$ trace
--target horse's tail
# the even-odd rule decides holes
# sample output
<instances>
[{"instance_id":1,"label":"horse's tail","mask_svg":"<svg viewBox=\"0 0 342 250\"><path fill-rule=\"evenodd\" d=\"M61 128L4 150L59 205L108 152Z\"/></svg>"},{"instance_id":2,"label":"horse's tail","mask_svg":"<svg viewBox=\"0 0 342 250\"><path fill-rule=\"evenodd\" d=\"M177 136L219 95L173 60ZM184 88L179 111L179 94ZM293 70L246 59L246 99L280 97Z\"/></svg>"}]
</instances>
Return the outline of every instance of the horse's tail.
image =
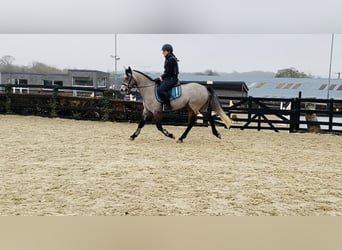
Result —
<instances>
[{"instance_id":1,"label":"horse's tail","mask_svg":"<svg viewBox=\"0 0 342 250\"><path fill-rule=\"evenodd\" d=\"M207 87L209 94L210 92L210 104L209 104L212 110L216 112L227 127L229 129L231 125L232 121L231 120L226 114L223 110L219 101L219 99L213 88L210 86Z\"/></svg>"}]
</instances>

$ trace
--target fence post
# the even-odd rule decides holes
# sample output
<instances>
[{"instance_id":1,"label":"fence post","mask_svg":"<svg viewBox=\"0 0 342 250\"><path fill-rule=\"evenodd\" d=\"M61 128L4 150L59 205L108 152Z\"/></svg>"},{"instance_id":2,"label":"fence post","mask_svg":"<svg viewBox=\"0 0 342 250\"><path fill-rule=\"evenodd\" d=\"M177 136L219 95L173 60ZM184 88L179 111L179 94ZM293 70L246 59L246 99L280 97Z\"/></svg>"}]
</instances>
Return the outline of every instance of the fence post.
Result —
<instances>
[{"instance_id":1,"label":"fence post","mask_svg":"<svg viewBox=\"0 0 342 250\"><path fill-rule=\"evenodd\" d=\"M257 110L258 114L258 131L262 130L261 129L261 112L260 108L261 108L259 104L258 107L258 112Z\"/></svg>"},{"instance_id":2,"label":"fence post","mask_svg":"<svg viewBox=\"0 0 342 250\"><path fill-rule=\"evenodd\" d=\"M13 94L12 91L12 85L9 84L5 86L5 92L6 98L5 109L7 114L11 114L12 113L11 106L12 101L11 98Z\"/></svg>"},{"instance_id":3,"label":"fence post","mask_svg":"<svg viewBox=\"0 0 342 250\"><path fill-rule=\"evenodd\" d=\"M307 123L307 130L308 132L319 133L321 132L321 129L319 124L312 124L309 122L315 122L319 121L317 119L316 113L307 112L310 111L316 110L316 104L314 103L306 102L305 105L305 116Z\"/></svg>"},{"instance_id":4,"label":"fence post","mask_svg":"<svg viewBox=\"0 0 342 250\"><path fill-rule=\"evenodd\" d=\"M329 101L329 132L332 132L333 130L333 115L334 109L333 111L334 100L332 97Z\"/></svg>"},{"instance_id":5,"label":"fence post","mask_svg":"<svg viewBox=\"0 0 342 250\"><path fill-rule=\"evenodd\" d=\"M300 90L299 92L296 104L296 110L295 127L295 132L299 131L300 125L300 117L301 111L300 113L301 107L301 103L302 93Z\"/></svg>"},{"instance_id":6,"label":"fence post","mask_svg":"<svg viewBox=\"0 0 342 250\"><path fill-rule=\"evenodd\" d=\"M295 112L296 102L296 98L293 98L291 102L291 108L290 119L289 132L291 133L295 132L295 127L294 129L295 123Z\"/></svg>"},{"instance_id":7,"label":"fence post","mask_svg":"<svg viewBox=\"0 0 342 250\"><path fill-rule=\"evenodd\" d=\"M50 116L53 117L57 117L57 98L58 90L58 86L54 85L53 87L53 91L51 105L51 111Z\"/></svg>"},{"instance_id":8,"label":"fence post","mask_svg":"<svg viewBox=\"0 0 342 250\"><path fill-rule=\"evenodd\" d=\"M112 107L113 91L111 90L107 90L103 92L102 105L102 120L104 121L108 121L110 116L111 110L112 112Z\"/></svg>"},{"instance_id":9,"label":"fence post","mask_svg":"<svg viewBox=\"0 0 342 250\"><path fill-rule=\"evenodd\" d=\"M248 99L248 121L249 123L251 121L251 117L252 113L251 115L252 111L252 96L249 96Z\"/></svg>"},{"instance_id":10,"label":"fence post","mask_svg":"<svg viewBox=\"0 0 342 250\"><path fill-rule=\"evenodd\" d=\"M290 127L289 132L291 133L296 132L299 130L300 122L300 116L301 98L301 92L299 92L299 96L298 97L293 99L292 102L291 107L292 111L290 117Z\"/></svg>"}]
</instances>

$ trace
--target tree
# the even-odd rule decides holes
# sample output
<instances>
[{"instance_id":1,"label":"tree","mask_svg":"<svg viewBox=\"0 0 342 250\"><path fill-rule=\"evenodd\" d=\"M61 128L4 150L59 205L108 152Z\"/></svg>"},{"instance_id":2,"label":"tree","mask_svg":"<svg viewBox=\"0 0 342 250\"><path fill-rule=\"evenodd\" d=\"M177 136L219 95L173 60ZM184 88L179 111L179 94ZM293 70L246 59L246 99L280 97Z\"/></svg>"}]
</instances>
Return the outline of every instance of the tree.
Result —
<instances>
[{"instance_id":1,"label":"tree","mask_svg":"<svg viewBox=\"0 0 342 250\"><path fill-rule=\"evenodd\" d=\"M314 77L310 74L307 74L303 72L300 72L296 69L292 67L290 68L282 69L278 70L275 76L277 78L311 78Z\"/></svg>"},{"instance_id":2,"label":"tree","mask_svg":"<svg viewBox=\"0 0 342 250\"><path fill-rule=\"evenodd\" d=\"M207 70L203 71L205 72L200 72L194 73L197 75L202 75L213 76L217 76L219 75L216 71L209 69Z\"/></svg>"},{"instance_id":3,"label":"tree","mask_svg":"<svg viewBox=\"0 0 342 250\"><path fill-rule=\"evenodd\" d=\"M2 66L3 67L12 65L12 64L15 60L15 58L14 57L9 55L7 55L3 56L0 60L0 66Z\"/></svg>"},{"instance_id":4,"label":"tree","mask_svg":"<svg viewBox=\"0 0 342 250\"><path fill-rule=\"evenodd\" d=\"M15 58L9 55L6 55L1 58L0 59L0 71L12 72L16 70L16 66L13 65L13 63L15 60Z\"/></svg>"},{"instance_id":5,"label":"tree","mask_svg":"<svg viewBox=\"0 0 342 250\"><path fill-rule=\"evenodd\" d=\"M41 73L50 74L59 73L63 73L63 71L54 67L50 66L40 62L32 62L32 66L27 70L31 73L36 73L40 74Z\"/></svg>"},{"instance_id":6,"label":"tree","mask_svg":"<svg viewBox=\"0 0 342 250\"><path fill-rule=\"evenodd\" d=\"M1 58L0 59L0 71L5 72L29 73L36 73L41 74L39 73L52 74L65 73L66 71L45 64L40 62L34 62L29 66L22 66L14 65L13 63L15 60L14 56L6 55Z\"/></svg>"}]
</instances>

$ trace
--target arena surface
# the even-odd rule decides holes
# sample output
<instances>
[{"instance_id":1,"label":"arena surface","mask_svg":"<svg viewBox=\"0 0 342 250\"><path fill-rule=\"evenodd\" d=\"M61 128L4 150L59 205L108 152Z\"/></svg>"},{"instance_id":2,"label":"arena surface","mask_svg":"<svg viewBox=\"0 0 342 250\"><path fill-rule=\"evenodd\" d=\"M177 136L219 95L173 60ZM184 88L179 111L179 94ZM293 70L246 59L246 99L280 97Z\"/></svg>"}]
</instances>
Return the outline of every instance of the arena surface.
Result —
<instances>
[{"instance_id":1,"label":"arena surface","mask_svg":"<svg viewBox=\"0 0 342 250\"><path fill-rule=\"evenodd\" d=\"M146 125L135 142L128 139L135 130L138 124L68 120L32 117L0 115L0 215L164 215L342 215L342 136L325 134L318 134L257 131L217 128L222 135L222 140L215 138L208 127L194 127L183 144L177 143L173 140L165 137L152 125ZM186 127L165 126L178 138Z\"/></svg>"}]
</instances>

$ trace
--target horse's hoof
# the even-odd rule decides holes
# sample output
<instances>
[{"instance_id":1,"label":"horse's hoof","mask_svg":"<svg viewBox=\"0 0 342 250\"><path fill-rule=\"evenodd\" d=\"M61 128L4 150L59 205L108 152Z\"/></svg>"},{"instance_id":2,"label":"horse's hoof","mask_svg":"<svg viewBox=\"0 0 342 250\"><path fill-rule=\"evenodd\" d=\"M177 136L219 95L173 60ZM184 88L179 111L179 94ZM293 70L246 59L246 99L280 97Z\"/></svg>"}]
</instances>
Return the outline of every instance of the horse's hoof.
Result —
<instances>
[{"instance_id":1,"label":"horse's hoof","mask_svg":"<svg viewBox=\"0 0 342 250\"><path fill-rule=\"evenodd\" d=\"M130 140L132 141L136 138L134 136L130 136Z\"/></svg>"},{"instance_id":2,"label":"horse's hoof","mask_svg":"<svg viewBox=\"0 0 342 250\"><path fill-rule=\"evenodd\" d=\"M220 133L219 135L218 133L217 138L222 139Z\"/></svg>"},{"instance_id":3,"label":"horse's hoof","mask_svg":"<svg viewBox=\"0 0 342 250\"><path fill-rule=\"evenodd\" d=\"M178 138L177 143L183 143L183 139L179 139Z\"/></svg>"},{"instance_id":4,"label":"horse's hoof","mask_svg":"<svg viewBox=\"0 0 342 250\"><path fill-rule=\"evenodd\" d=\"M173 139L175 139L175 136L172 134L170 134L169 137Z\"/></svg>"}]
</instances>

